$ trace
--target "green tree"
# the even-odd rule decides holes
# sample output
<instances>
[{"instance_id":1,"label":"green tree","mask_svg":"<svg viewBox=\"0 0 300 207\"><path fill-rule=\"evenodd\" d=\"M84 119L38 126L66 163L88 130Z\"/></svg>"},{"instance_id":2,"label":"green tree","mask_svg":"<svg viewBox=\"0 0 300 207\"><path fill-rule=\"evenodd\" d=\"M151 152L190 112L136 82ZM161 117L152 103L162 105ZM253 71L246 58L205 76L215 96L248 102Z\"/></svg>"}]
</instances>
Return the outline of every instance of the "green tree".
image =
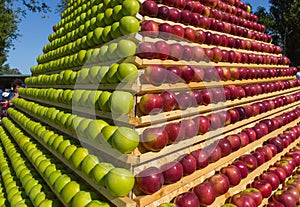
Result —
<instances>
[{"instance_id":1,"label":"green tree","mask_svg":"<svg viewBox=\"0 0 300 207\"><path fill-rule=\"evenodd\" d=\"M9 49L13 48L14 42L17 38L21 35L18 30L18 24L22 19L29 12L38 12L42 14L49 12L51 12L51 8L47 5L46 0L39 1L37 0L0 0L0 73L9 73L10 69L8 64L6 64ZM61 3L57 7L57 11L60 12L64 10L67 6L68 0L61 0Z\"/></svg>"},{"instance_id":2,"label":"green tree","mask_svg":"<svg viewBox=\"0 0 300 207\"><path fill-rule=\"evenodd\" d=\"M300 19L300 0L268 0L271 5L269 11L267 11L263 8L259 7L255 13L259 18L259 23L265 24L268 29L267 32L273 35L274 43L280 45L283 49L283 54L288 56L291 60L293 65L297 66L300 65L300 23L299 25Z\"/></svg>"}]
</instances>

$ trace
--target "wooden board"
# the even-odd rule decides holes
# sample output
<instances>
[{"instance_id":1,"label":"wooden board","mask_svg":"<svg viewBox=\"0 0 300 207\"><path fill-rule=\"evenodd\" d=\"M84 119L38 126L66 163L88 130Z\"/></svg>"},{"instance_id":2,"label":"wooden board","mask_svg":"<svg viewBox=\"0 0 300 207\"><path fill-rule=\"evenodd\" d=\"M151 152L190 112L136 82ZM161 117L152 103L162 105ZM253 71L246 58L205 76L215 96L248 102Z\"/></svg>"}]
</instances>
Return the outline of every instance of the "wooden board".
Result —
<instances>
[{"instance_id":1,"label":"wooden board","mask_svg":"<svg viewBox=\"0 0 300 207\"><path fill-rule=\"evenodd\" d=\"M160 93L166 91L166 90L171 91L183 91L189 89L193 90L198 89L202 89L222 87L230 85L234 85L238 86L248 84L253 84L266 83L287 80L294 80L296 76L286 76L284 77L264 78L258 79L236 80L221 81L201 82L179 83L172 84L166 83L159 86L155 86L151 84L124 84L120 83L116 84L76 84L76 86L72 85L28 85L28 87L33 88L45 88L66 89L70 89L93 90L99 90L112 91L117 89L119 90L128 91L133 93L137 95L142 95L148 93Z\"/></svg>"},{"instance_id":2,"label":"wooden board","mask_svg":"<svg viewBox=\"0 0 300 207\"><path fill-rule=\"evenodd\" d=\"M137 107L131 111L129 115L116 116L109 112L105 112L97 110L90 109L85 107L73 106L61 103L57 103L46 101L41 99L33 98L25 95L23 97L29 100L43 104L50 105L61 108L66 109L70 111L77 112L89 115L100 118L111 120L115 123L119 125L129 126L133 126L137 128L143 128L143 127L159 125L168 121L176 120L209 112L215 112L222 109L237 106L244 104L248 104L252 102L264 100L269 98L286 94L294 92L299 90L300 86L288 89L254 96L250 97L245 97L241 99L229 100L225 102L220 102L216 104L210 104L206 106L205 105L201 105L197 107L190 107L185 110L175 110L167 112L162 112L158 114L140 116L136 115ZM139 103L140 97L136 97Z\"/></svg>"},{"instance_id":3,"label":"wooden board","mask_svg":"<svg viewBox=\"0 0 300 207\"><path fill-rule=\"evenodd\" d=\"M188 65L191 66L210 67L214 67L218 66L223 67L237 67L258 68L287 68L290 66L286 65L277 65L257 64L247 64L239 63L219 62L219 63L200 61L201 62L192 61L188 61L180 60L176 61L172 60L150 59L142 59L136 56L135 56L127 58L123 61L125 62L134 63L139 67L145 67L153 65L174 66L184 66Z\"/></svg>"}]
</instances>

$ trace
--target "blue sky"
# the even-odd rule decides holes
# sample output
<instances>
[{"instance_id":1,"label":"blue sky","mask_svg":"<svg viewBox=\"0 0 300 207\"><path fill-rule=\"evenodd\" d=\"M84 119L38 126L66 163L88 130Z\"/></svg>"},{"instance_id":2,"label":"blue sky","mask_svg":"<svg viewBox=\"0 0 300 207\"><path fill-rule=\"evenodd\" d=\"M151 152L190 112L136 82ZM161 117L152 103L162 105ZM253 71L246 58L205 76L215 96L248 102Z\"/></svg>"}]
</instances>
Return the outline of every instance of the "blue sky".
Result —
<instances>
[{"instance_id":1,"label":"blue sky","mask_svg":"<svg viewBox=\"0 0 300 207\"><path fill-rule=\"evenodd\" d=\"M60 21L60 14L54 12L47 14L47 18L42 18L40 14L35 14L29 13L25 19L19 24L19 29L22 36L17 39L14 43L15 45L15 49L10 51L9 55L8 62L11 68L19 68L23 74L30 74L30 67L37 64L36 59L38 55L42 53L42 49L44 45L48 43L48 35L52 33L52 26ZM243 2L249 3L252 5L254 12L258 6L269 7L268 0L247 0ZM49 1L46 1L52 8L54 11L56 6L59 2L59 0L53 0Z\"/></svg>"}]
</instances>

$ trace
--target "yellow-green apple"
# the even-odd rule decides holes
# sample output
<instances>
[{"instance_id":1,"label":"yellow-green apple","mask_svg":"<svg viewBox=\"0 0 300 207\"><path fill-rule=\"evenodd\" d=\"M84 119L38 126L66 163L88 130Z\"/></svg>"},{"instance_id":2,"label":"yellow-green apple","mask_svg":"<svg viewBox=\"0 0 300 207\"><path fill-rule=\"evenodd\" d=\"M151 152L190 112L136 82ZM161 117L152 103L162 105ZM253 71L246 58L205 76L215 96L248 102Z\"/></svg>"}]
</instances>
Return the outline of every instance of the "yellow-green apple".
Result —
<instances>
[{"instance_id":1,"label":"yellow-green apple","mask_svg":"<svg viewBox=\"0 0 300 207\"><path fill-rule=\"evenodd\" d=\"M128 195L133 188L134 186L135 180L133 174L129 171L125 169L121 168L114 168L110 170L105 177L105 184L106 188L114 195L117 196L124 196Z\"/></svg>"},{"instance_id":2,"label":"yellow-green apple","mask_svg":"<svg viewBox=\"0 0 300 207\"><path fill-rule=\"evenodd\" d=\"M81 168L81 164L82 162L85 158L85 157L89 155L89 153L87 149L82 147L78 147L73 153L71 157L71 162L72 164L75 168L79 169Z\"/></svg>"},{"instance_id":3,"label":"yellow-green apple","mask_svg":"<svg viewBox=\"0 0 300 207\"><path fill-rule=\"evenodd\" d=\"M93 155L87 155L82 162L82 171L88 176L93 169L99 162L99 160L97 156Z\"/></svg>"},{"instance_id":4,"label":"yellow-green apple","mask_svg":"<svg viewBox=\"0 0 300 207\"><path fill-rule=\"evenodd\" d=\"M93 178L95 182L102 186L106 185L105 184L105 182L104 178L107 173L112 169L115 167L110 163L101 162L97 164L96 164L91 173Z\"/></svg>"},{"instance_id":5,"label":"yellow-green apple","mask_svg":"<svg viewBox=\"0 0 300 207\"><path fill-rule=\"evenodd\" d=\"M136 131L130 128L124 127L118 127L118 128L114 133L111 138L111 140L113 148L114 148L123 153L129 153L131 152L138 146L139 142L139 137Z\"/></svg>"},{"instance_id":6,"label":"yellow-green apple","mask_svg":"<svg viewBox=\"0 0 300 207\"><path fill-rule=\"evenodd\" d=\"M70 182L64 186L61 192L61 194L60 194L63 200L66 204L70 203L70 202L75 195L80 191L80 186L76 181L72 181Z\"/></svg>"},{"instance_id":7,"label":"yellow-green apple","mask_svg":"<svg viewBox=\"0 0 300 207\"><path fill-rule=\"evenodd\" d=\"M134 98L132 94L128 92L122 91L115 91L111 93L110 100L109 100L111 112L114 114L119 115L127 114L132 110L134 102ZM121 103L123 104L120 104Z\"/></svg>"}]
</instances>

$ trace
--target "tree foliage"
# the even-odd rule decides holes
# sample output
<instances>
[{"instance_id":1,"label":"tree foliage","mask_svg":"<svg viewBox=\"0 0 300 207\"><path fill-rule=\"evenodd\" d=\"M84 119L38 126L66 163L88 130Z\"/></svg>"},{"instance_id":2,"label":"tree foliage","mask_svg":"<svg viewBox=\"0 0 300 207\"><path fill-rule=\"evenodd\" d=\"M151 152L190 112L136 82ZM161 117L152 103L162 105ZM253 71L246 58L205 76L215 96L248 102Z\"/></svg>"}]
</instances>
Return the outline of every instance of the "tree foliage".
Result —
<instances>
[{"instance_id":1,"label":"tree foliage","mask_svg":"<svg viewBox=\"0 0 300 207\"><path fill-rule=\"evenodd\" d=\"M288 56L291 60L293 65L298 66L300 65L300 4L300 0L269 0L270 5L270 10L268 11L260 6L255 13L259 18L259 22L263 24L268 28L267 32L273 36L274 43L280 45L283 49L283 53Z\"/></svg>"},{"instance_id":2,"label":"tree foliage","mask_svg":"<svg viewBox=\"0 0 300 207\"><path fill-rule=\"evenodd\" d=\"M21 35L18 30L18 24L22 19L29 12L38 12L43 14L51 11L54 8L50 8L46 0L0 0L0 73L10 73L16 71L13 69L9 70L9 65L6 63L8 55L8 51L13 48L14 42L17 38ZM61 0L61 3L57 7L57 11L61 12L66 6L69 0Z\"/></svg>"}]
</instances>

